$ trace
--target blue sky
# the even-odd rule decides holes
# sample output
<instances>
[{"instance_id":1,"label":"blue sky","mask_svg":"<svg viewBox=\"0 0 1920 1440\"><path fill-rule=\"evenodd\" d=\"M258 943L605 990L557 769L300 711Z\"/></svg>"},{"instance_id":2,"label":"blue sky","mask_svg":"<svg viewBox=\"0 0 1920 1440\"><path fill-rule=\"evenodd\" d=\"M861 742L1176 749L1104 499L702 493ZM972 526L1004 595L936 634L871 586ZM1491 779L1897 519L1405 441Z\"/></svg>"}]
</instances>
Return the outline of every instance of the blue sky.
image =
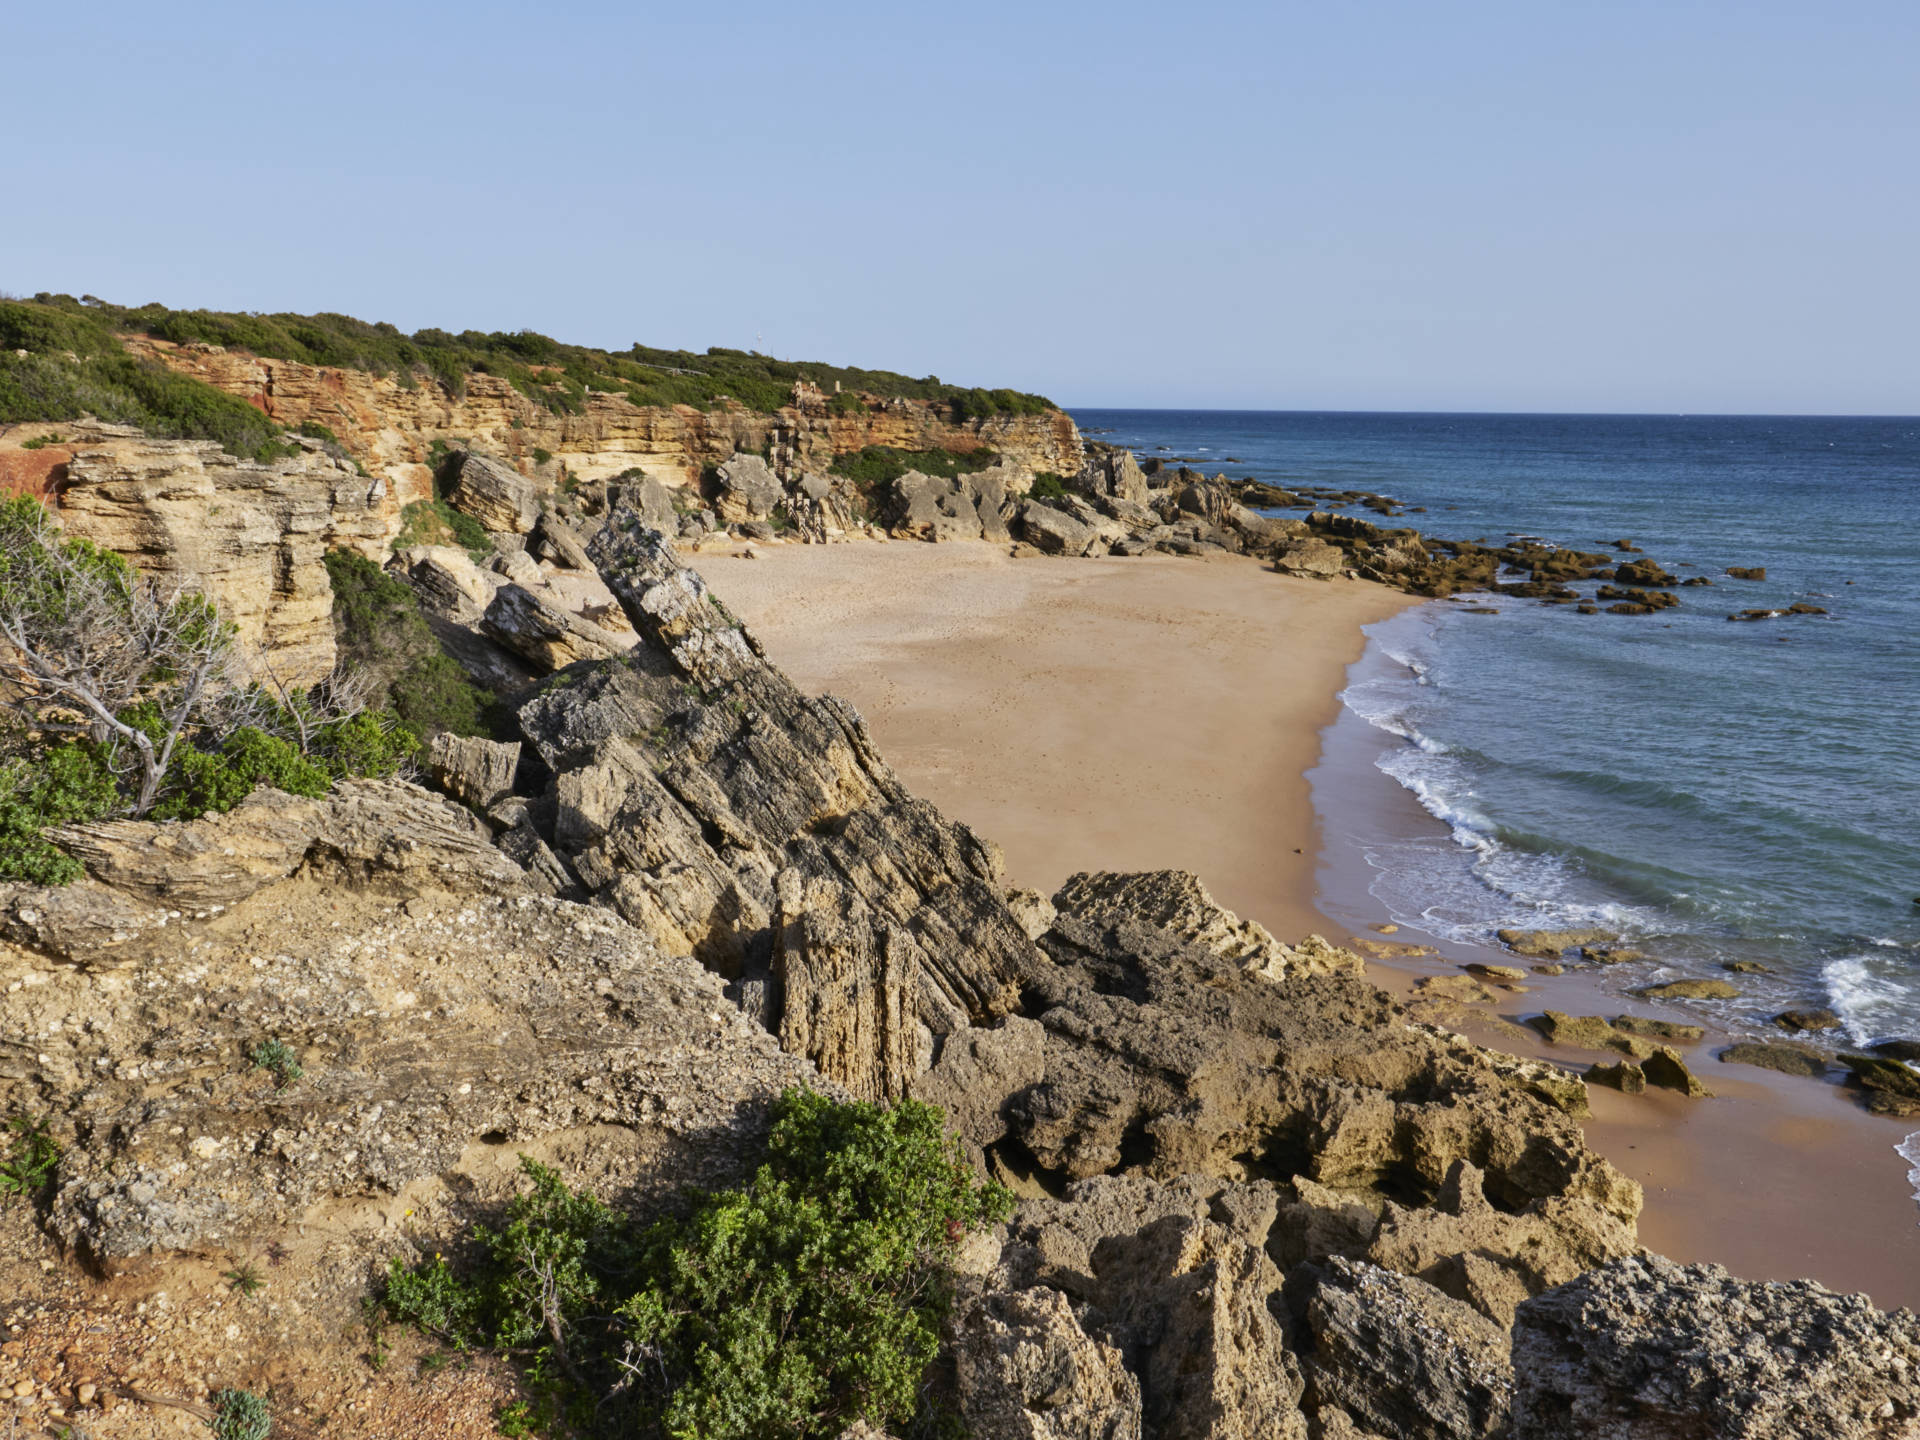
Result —
<instances>
[{"instance_id":1,"label":"blue sky","mask_svg":"<svg viewBox=\"0 0 1920 1440\"><path fill-rule=\"evenodd\" d=\"M0 223L0 288L229 309L335 310L414 328L534 329L582 343L730 346L1042 391L1067 404L1287 408L1916 413L1920 404L1920 4L1906 3L1460 3L883 5L330 5L10 5L5 223Z\"/></svg>"}]
</instances>

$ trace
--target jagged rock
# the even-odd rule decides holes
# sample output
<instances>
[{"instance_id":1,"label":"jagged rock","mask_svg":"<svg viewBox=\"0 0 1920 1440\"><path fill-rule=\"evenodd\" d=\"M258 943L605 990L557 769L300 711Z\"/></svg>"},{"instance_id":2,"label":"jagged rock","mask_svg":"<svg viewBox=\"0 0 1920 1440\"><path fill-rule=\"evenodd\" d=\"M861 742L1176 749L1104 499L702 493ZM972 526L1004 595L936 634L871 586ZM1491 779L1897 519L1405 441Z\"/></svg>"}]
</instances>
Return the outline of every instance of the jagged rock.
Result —
<instances>
[{"instance_id":1,"label":"jagged rock","mask_svg":"<svg viewBox=\"0 0 1920 1440\"><path fill-rule=\"evenodd\" d=\"M582 660L606 659L621 652L632 637L619 637L567 612L517 583L502 585L487 608L481 625L487 635L543 672L552 672Z\"/></svg>"},{"instance_id":2,"label":"jagged rock","mask_svg":"<svg viewBox=\"0 0 1920 1440\"><path fill-rule=\"evenodd\" d=\"M428 769L436 784L473 809L485 812L511 793L522 747L520 742L500 742L442 732L434 736L428 752Z\"/></svg>"},{"instance_id":3,"label":"jagged rock","mask_svg":"<svg viewBox=\"0 0 1920 1440\"><path fill-rule=\"evenodd\" d=\"M531 591L541 591L547 587L547 575L533 557L524 549L507 546L496 551L489 563L489 568L509 581Z\"/></svg>"},{"instance_id":4,"label":"jagged rock","mask_svg":"<svg viewBox=\"0 0 1920 1440\"><path fill-rule=\"evenodd\" d=\"M1057 913L1049 899L1032 890L1014 890L1005 897L1008 908L1029 938L1036 940L1050 928Z\"/></svg>"},{"instance_id":5,"label":"jagged rock","mask_svg":"<svg viewBox=\"0 0 1920 1440\"><path fill-rule=\"evenodd\" d=\"M983 539L982 509L998 517L996 507L983 506L968 477L936 478L912 470L894 479L887 488L887 508L892 517L891 532L895 537L939 542Z\"/></svg>"},{"instance_id":6,"label":"jagged rock","mask_svg":"<svg viewBox=\"0 0 1920 1440\"><path fill-rule=\"evenodd\" d=\"M1128 1371L1138 1377L1145 1435L1223 1440L1265 1435L1305 1440L1307 1430L1297 1405L1303 1388L1299 1368L1267 1303L1282 1279L1259 1246L1275 1214L1271 1185L1214 1187L1189 1176L1167 1184L1135 1177L1099 1177L1074 1186L1061 1198L1023 1202L1007 1229L1005 1244L986 1278L987 1291L1031 1293L1037 1286L1066 1295L1085 1334L1117 1349Z\"/></svg>"},{"instance_id":7,"label":"jagged rock","mask_svg":"<svg viewBox=\"0 0 1920 1440\"><path fill-rule=\"evenodd\" d=\"M1618 939L1614 934L1599 930L1536 930L1502 929L1497 932L1501 942L1521 954L1543 959L1555 959L1567 950L1578 947L1600 946Z\"/></svg>"},{"instance_id":8,"label":"jagged rock","mask_svg":"<svg viewBox=\"0 0 1920 1440\"><path fill-rule=\"evenodd\" d=\"M1613 1024L1616 1030L1640 1036L1687 1042L1698 1041L1704 1037L1705 1029L1701 1026L1628 1014L1615 1017Z\"/></svg>"},{"instance_id":9,"label":"jagged rock","mask_svg":"<svg viewBox=\"0 0 1920 1440\"><path fill-rule=\"evenodd\" d=\"M1010 1015L996 1028L967 1028L947 1037L936 1065L912 1082L913 1097L942 1108L951 1127L964 1138L982 1147L994 1144L1008 1132L1008 1105L1044 1077L1044 1029L1038 1022Z\"/></svg>"},{"instance_id":10,"label":"jagged rock","mask_svg":"<svg viewBox=\"0 0 1920 1440\"><path fill-rule=\"evenodd\" d=\"M337 782L329 796L307 861L335 868L360 885L428 887L466 894L511 896L525 892L524 873L493 844L489 828L466 809L407 781L362 779Z\"/></svg>"},{"instance_id":11,"label":"jagged rock","mask_svg":"<svg viewBox=\"0 0 1920 1440\"><path fill-rule=\"evenodd\" d=\"M768 1021L861 1094L899 1094L918 1052L911 1032L916 1021L938 1037L1017 1009L1022 976L1046 962L1002 901L999 852L908 794L877 753L859 716L837 700L804 698L764 657L752 637L678 560L665 538L622 509L588 547L640 636L630 660L577 668L520 705L519 726L555 776L555 849L588 890L672 949L687 948L733 977L754 1006L778 1002L775 952L776 877L789 870L823 914L872 931L871 944L835 931L834 923L781 927L783 964L799 963L827 988L807 990L829 1009ZM881 1033L828 1017L894 1014L893 992L869 1002L857 995L862 975L904 985L908 1038L884 1057L867 1042ZM817 940L824 969L816 972L811 957Z\"/></svg>"},{"instance_id":12,"label":"jagged rock","mask_svg":"<svg viewBox=\"0 0 1920 1440\"><path fill-rule=\"evenodd\" d=\"M1888 1440L1920 1432L1920 1327L1910 1312L1880 1313L1865 1296L1839 1296L1810 1282L1743 1282L1714 1265L1680 1266L1657 1256L1618 1259L1520 1306L1513 1330L1513 1433L1524 1440L1662 1440L1679 1435L1734 1440Z\"/></svg>"},{"instance_id":13,"label":"jagged rock","mask_svg":"<svg viewBox=\"0 0 1920 1440\"><path fill-rule=\"evenodd\" d=\"M1311 1395L1321 1405L1336 1405L1351 1419L1375 1431L1407 1440L1480 1440L1505 1434L1513 1382L1505 1331L1475 1311L1420 1281L1363 1263L1335 1257L1327 1261L1306 1311L1314 1343L1308 1381Z\"/></svg>"},{"instance_id":14,"label":"jagged rock","mask_svg":"<svg viewBox=\"0 0 1920 1440\"><path fill-rule=\"evenodd\" d=\"M1532 1202L1517 1214L1497 1208L1484 1197L1484 1174L1469 1162L1457 1160L1430 1206L1409 1206L1387 1201L1362 1256L1374 1264L1422 1280L1504 1328L1510 1324L1515 1307L1525 1299L1609 1260L1638 1250L1632 1225L1592 1202L1551 1197Z\"/></svg>"},{"instance_id":15,"label":"jagged rock","mask_svg":"<svg viewBox=\"0 0 1920 1440\"><path fill-rule=\"evenodd\" d=\"M1010 1107L1013 1136L1044 1170L1071 1181L1123 1167L1154 1176L1207 1175L1228 1179L1275 1171L1346 1189L1438 1192L1455 1159L1469 1158L1487 1167L1487 1191L1512 1210L1555 1195L1590 1202L1625 1219L1638 1212L1638 1188L1592 1154L1562 1106L1584 1108L1585 1092L1577 1078L1544 1065L1491 1055L1457 1038L1406 1024L1386 996L1349 976L1295 975L1277 984L1166 931L1125 920L1100 925L1063 913L1041 942L1057 966L1028 980L1026 1012L1046 1027L1046 1078Z\"/></svg>"},{"instance_id":16,"label":"jagged rock","mask_svg":"<svg viewBox=\"0 0 1920 1440\"><path fill-rule=\"evenodd\" d=\"M784 995L778 1034L786 1052L808 1058L822 1074L847 1086L857 1099L890 1100L902 1098L919 1069L915 1052L916 991L923 959L910 934L896 925L879 926L859 895L828 877L789 869L778 876L773 973Z\"/></svg>"},{"instance_id":17,"label":"jagged rock","mask_svg":"<svg viewBox=\"0 0 1920 1440\"><path fill-rule=\"evenodd\" d=\"M1920 1113L1920 1074L1896 1059L1864 1055L1842 1054L1836 1058L1852 1072L1851 1081L1864 1090L1867 1107L1877 1113L1903 1117Z\"/></svg>"},{"instance_id":18,"label":"jagged rock","mask_svg":"<svg viewBox=\"0 0 1920 1440\"><path fill-rule=\"evenodd\" d=\"M1609 1064L1592 1066L1586 1073L1586 1081L1591 1084L1598 1084L1630 1094L1644 1093L1647 1086L1647 1078L1638 1064L1625 1060Z\"/></svg>"},{"instance_id":19,"label":"jagged rock","mask_svg":"<svg viewBox=\"0 0 1920 1440\"><path fill-rule=\"evenodd\" d=\"M1548 1010L1530 1021L1549 1043L1591 1050L1615 1049L1636 1057L1649 1053L1654 1048L1649 1041L1617 1029L1601 1016L1574 1016L1554 1010Z\"/></svg>"},{"instance_id":20,"label":"jagged rock","mask_svg":"<svg viewBox=\"0 0 1920 1440\"><path fill-rule=\"evenodd\" d=\"M297 797L263 786L227 814L211 814L192 822L108 821L59 828L50 837L82 862L93 879L124 893L190 911L234 904L265 885L289 876L302 862L321 829L327 801Z\"/></svg>"},{"instance_id":21,"label":"jagged rock","mask_svg":"<svg viewBox=\"0 0 1920 1440\"><path fill-rule=\"evenodd\" d=\"M1525 980L1527 975L1526 971L1517 967L1479 963L1470 963L1463 967L1468 973L1476 976L1483 980L1506 986Z\"/></svg>"},{"instance_id":22,"label":"jagged rock","mask_svg":"<svg viewBox=\"0 0 1920 1440\"><path fill-rule=\"evenodd\" d=\"M1029 499L1020 510L1020 535L1042 553L1070 556L1080 556L1088 554L1100 537L1094 528L1049 505Z\"/></svg>"},{"instance_id":23,"label":"jagged rock","mask_svg":"<svg viewBox=\"0 0 1920 1440\"><path fill-rule=\"evenodd\" d=\"M215 442L153 439L131 428L83 423L65 429L74 450L54 501L63 530L126 557L137 572L166 588L196 587L218 603L244 651L266 653L283 681L300 687L325 679L336 661L331 585L322 559L330 549L347 549L378 561L397 525L398 507L387 483L357 472L351 461L331 457L314 441L298 441L299 453L264 465L230 456Z\"/></svg>"},{"instance_id":24,"label":"jagged rock","mask_svg":"<svg viewBox=\"0 0 1920 1440\"><path fill-rule=\"evenodd\" d=\"M1472 975L1459 974L1424 977L1415 984L1413 993L1417 999L1434 999L1462 1005L1493 1004L1496 998L1493 991Z\"/></svg>"},{"instance_id":25,"label":"jagged rock","mask_svg":"<svg viewBox=\"0 0 1920 1440\"><path fill-rule=\"evenodd\" d=\"M1677 1051L1670 1047L1658 1046L1640 1060L1640 1067L1648 1084L1663 1088L1674 1089L1692 1098L1711 1098L1713 1093L1706 1085L1693 1075Z\"/></svg>"},{"instance_id":26,"label":"jagged rock","mask_svg":"<svg viewBox=\"0 0 1920 1440\"><path fill-rule=\"evenodd\" d=\"M540 516L536 484L500 461L470 451L461 454L453 481L447 493L447 502L455 509L475 518L489 531L507 534L528 534Z\"/></svg>"},{"instance_id":27,"label":"jagged rock","mask_svg":"<svg viewBox=\"0 0 1920 1440\"><path fill-rule=\"evenodd\" d=\"M1089 495L1117 498L1136 503L1145 501L1149 493L1149 481L1130 451L1115 447L1103 447L1097 450L1089 447L1085 463L1075 478L1076 486Z\"/></svg>"},{"instance_id":28,"label":"jagged rock","mask_svg":"<svg viewBox=\"0 0 1920 1440\"><path fill-rule=\"evenodd\" d=\"M1197 877L1186 871L1159 871L1127 874L1079 872L1071 876L1051 899L1056 913L1069 915L1097 925L1129 922L1156 927L1178 937L1185 944L1198 945L1247 969L1269 972L1270 978L1283 979L1286 973L1279 943L1257 922L1244 921L1216 902Z\"/></svg>"},{"instance_id":29,"label":"jagged rock","mask_svg":"<svg viewBox=\"0 0 1920 1440\"><path fill-rule=\"evenodd\" d=\"M1643 961L1648 958L1644 952L1630 947L1614 945L1583 945L1580 949L1581 958L1595 964L1609 965Z\"/></svg>"},{"instance_id":30,"label":"jagged rock","mask_svg":"<svg viewBox=\"0 0 1920 1440\"><path fill-rule=\"evenodd\" d=\"M429 611L462 624L477 623L502 582L497 573L482 570L463 549L443 546L413 546L401 555L407 579Z\"/></svg>"},{"instance_id":31,"label":"jagged rock","mask_svg":"<svg viewBox=\"0 0 1920 1440\"><path fill-rule=\"evenodd\" d=\"M1039 1287L1012 1293L989 1294L968 1310L954 1350L960 1409L972 1435L1020 1440L1138 1440L1142 1433L1140 1385L1114 1346L1087 1336L1064 1294Z\"/></svg>"},{"instance_id":32,"label":"jagged rock","mask_svg":"<svg viewBox=\"0 0 1920 1440\"><path fill-rule=\"evenodd\" d=\"M142 901L85 877L65 886L41 887L22 884L0 885L0 933L13 943L61 961L103 968L125 963L144 954L156 933L164 931L172 919L165 904Z\"/></svg>"},{"instance_id":33,"label":"jagged rock","mask_svg":"<svg viewBox=\"0 0 1920 1440\"><path fill-rule=\"evenodd\" d=\"M566 523L550 512L542 512L535 525L532 535L531 545L536 555L542 555L560 568L579 571L592 569L583 544Z\"/></svg>"},{"instance_id":34,"label":"jagged rock","mask_svg":"<svg viewBox=\"0 0 1920 1440\"><path fill-rule=\"evenodd\" d=\"M1840 1029L1844 1025L1841 1017L1831 1010L1823 1008L1809 1008L1785 1011L1775 1016L1772 1023L1781 1029L1796 1033L1815 1032Z\"/></svg>"},{"instance_id":35,"label":"jagged rock","mask_svg":"<svg viewBox=\"0 0 1920 1440\"><path fill-rule=\"evenodd\" d=\"M763 458L750 454L736 454L714 472L713 507L723 522L731 524L768 519L786 499L785 489Z\"/></svg>"}]
</instances>

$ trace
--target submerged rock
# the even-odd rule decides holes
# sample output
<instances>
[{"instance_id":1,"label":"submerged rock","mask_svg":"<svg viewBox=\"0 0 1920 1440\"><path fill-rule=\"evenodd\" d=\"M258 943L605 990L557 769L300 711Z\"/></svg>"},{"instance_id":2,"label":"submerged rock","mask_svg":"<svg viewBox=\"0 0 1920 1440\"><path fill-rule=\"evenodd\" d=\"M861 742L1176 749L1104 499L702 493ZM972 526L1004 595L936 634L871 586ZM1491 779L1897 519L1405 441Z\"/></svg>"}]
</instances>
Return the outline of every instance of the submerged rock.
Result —
<instances>
[{"instance_id":1,"label":"submerged rock","mask_svg":"<svg viewBox=\"0 0 1920 1440\"><path fill-rule=\"evenodd\" d=\"M1811 1077L1824 1074L1830 1066L1828 1056L1812 1047L1788 1042L1742 1042L1722 1050L1718 1057L1722 1062L1743 1064L1770 1069L1784 1073Z\"/></svg>"},{"instance_id":2,"label":"submerged rock","mask_svg":"<svg viewBox=\"0 0 1920 1440\"><path fill-rule=\"evenodd\" d=\"M1685 979L1636 989L1630 993L1651 1000L1703 999L1736 999L1741 993L1739 989L1728 982L1708 979Z\"/></svg>"},{"instance_id":3,"label":"submerged rock","mask_svg":"<svg viewBox=\"0 0 1920 1440\"><path fill-rule=\"evenodd\" d=\"M1606 944L1617 939L1612 933L1599 930L1536 930L1502 929L1497 934L1502 943L1522 954L1544 959L1555 959L1569 949Z\"/></svg>"},{"instance_id":4,"label":"submerged rock","mask_svg":"<svg viewBox=\"0 0 1920 1440\"><path fill-rule=\"evenodd\" d=\"M1843 1024L1841 1017L1831 1010L1822 1008L1788 1010L1773 1017L1772 1023L1782 1029L1791 1032L1816 1032L1840 1029Z\"/></svg>"}]
</instances>

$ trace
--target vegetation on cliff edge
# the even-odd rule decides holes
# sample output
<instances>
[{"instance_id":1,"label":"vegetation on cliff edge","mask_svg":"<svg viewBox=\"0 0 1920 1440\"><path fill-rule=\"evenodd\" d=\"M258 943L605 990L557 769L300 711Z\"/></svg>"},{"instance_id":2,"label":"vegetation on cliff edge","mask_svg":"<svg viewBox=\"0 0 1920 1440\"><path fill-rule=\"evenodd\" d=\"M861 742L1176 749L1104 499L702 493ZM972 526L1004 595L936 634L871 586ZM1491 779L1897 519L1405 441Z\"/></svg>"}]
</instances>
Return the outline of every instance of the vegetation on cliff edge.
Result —
<instances>
[{"instance_id":1,"label":"vegetation on cliff edge","mask_svg":"<svg viewBox=\"0 0 1920 1440\"><path fill-rule=\"evenodd\" d=\"M742 1189L695 1193L686 1212L642 1228L530 1158L521 1161L531 1188L512 1202L501 1225L477 1227L475 1264L457 1269L440 1255L414 1269L393 1261L384 1298L388 1313L457 1348L487 1346L520 1360L547 1419L591 1432L661 1434L680 1440L759 1440L836 1436L858 1418L882 1430L932 1416L926 1376L936 1356L954 1256L968 1233L1006 1218L1013 1199L1001 1186L977 1181L937 1109L921 1103L838 1103L808 1091L789 1090L774 1105L766 1162Z\"/></svg>"},{"instance_id":2,"label":"vegetation on cliff edge","mask_svg":"<svg viewBox=\"0 0 1920 1440\"><path fill-rule=\"evenodd\" d=\"M193 590L164 591L117 555L64 535L37 500L18 498L0 503L0 638L11 672L0 719L0 878L59 885L79 877L80 865L45 837L47 828L121 815L181 820L231 809L261 783L304 796L322 794L343 775L391 775L417 748L417 737L389 708L368 706L343 680L306 689L283 684L264 657L252 662L240 653L234 628L206 597Z\"/></svg>"},{"instance_id":3,"label":"vegetation on cliff edge","mask_svg":"<svg viewBox=\"0 0 1920 1440\"><path fill-rule=\"evenodd\" d=\"M255 454L267 441L181 427L193 423L235 429L238 415L178 386L196 387L253 414L268 441L276 432L271 422L243 402L185 377L162 395L164 369L137 363L121 349L116 334L137 333L178 344L206 343L300 363L348 368L394 378L404 386L434 383L459 397L473 374L497 376L552 413L584 412L588 390L624 394L636 405L712 408L730 399L750 409L769 413L792 403L794 384L805 381L831 394L832 413L848 416L863 408L859 395L945 404L956 420L1044 412L1054 407L1043 397L1007 389L968 388L879 370L778 360L755 353L717 347L698 353L640 345L618 352L563 343L536 333L421 330L407 336L396 327L329 313L307 315L175 310L156 304L127 308L88 297L41 293L29 301L0 301L0 421L75 418L86 411L167 433L218 439L239 454Z\"/></svg>"}]
</instances>

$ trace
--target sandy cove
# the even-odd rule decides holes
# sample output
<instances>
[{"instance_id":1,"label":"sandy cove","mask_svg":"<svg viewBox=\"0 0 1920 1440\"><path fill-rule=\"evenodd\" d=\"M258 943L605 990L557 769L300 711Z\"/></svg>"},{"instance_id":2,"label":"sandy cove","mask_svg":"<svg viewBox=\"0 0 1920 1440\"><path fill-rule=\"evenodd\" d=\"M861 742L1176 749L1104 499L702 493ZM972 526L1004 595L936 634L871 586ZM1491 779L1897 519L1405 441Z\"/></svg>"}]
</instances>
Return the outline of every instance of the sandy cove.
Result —
<instances>
[{"instance_id":1,"label":"sandy cove","mask_svg":"<svg viewBox=\"0 0 1920 1440\"><path fill-rule=\"evenodd\" d=\"M1385 913L1367 914L1363 873L1337 877L1344 927L1319 909L1321 840L1306 772L1321 760L1321 731L1335 718L1346 669L1364 650L1361 628L1417 602L1377 584L1282 577L1245 558L1013 559L1000 546L897 544L765 547L750 561L729 550L691 560L802 689L836 693L860 709L892 764L915 792L1002 845L1011 882L1049 893L1075 870L1192 869L1223 903L1290 940L1315 930L1341 942ZM1712 1061L1712 1038L1685 1053L1720 1098L1697 1102L1662 1093L1628 1097L1594 1087L1589 1142L1647 1189L1641 1242L1680 1261L1713 1260L1748 1278L1813 1278L1839 1291L1866 1291L1881 1305L1920 1305L1920 1227L1894 1146L1911 1126L1869 1116L1824 1085ZM1549 1007L1586 1015L1622 1010L1586 976L1539 979L1498 1007L1508 1020ZM1435 960L1369 964L1375 983L1403 995L1421 974L1453 973L1460 962L1516 963L1509 954L1449 945ZM1406 807L1406 824L1435 823L1392 783L1373 773L1340 778L1343 802ZM1556 1048L1503 1031L1476 1034L1488 1045L1572 1064L1612 1057ZM1629 1008L1712 1024L1711 1017L1635 1005Z\"/></svg>"}]
</instances>

